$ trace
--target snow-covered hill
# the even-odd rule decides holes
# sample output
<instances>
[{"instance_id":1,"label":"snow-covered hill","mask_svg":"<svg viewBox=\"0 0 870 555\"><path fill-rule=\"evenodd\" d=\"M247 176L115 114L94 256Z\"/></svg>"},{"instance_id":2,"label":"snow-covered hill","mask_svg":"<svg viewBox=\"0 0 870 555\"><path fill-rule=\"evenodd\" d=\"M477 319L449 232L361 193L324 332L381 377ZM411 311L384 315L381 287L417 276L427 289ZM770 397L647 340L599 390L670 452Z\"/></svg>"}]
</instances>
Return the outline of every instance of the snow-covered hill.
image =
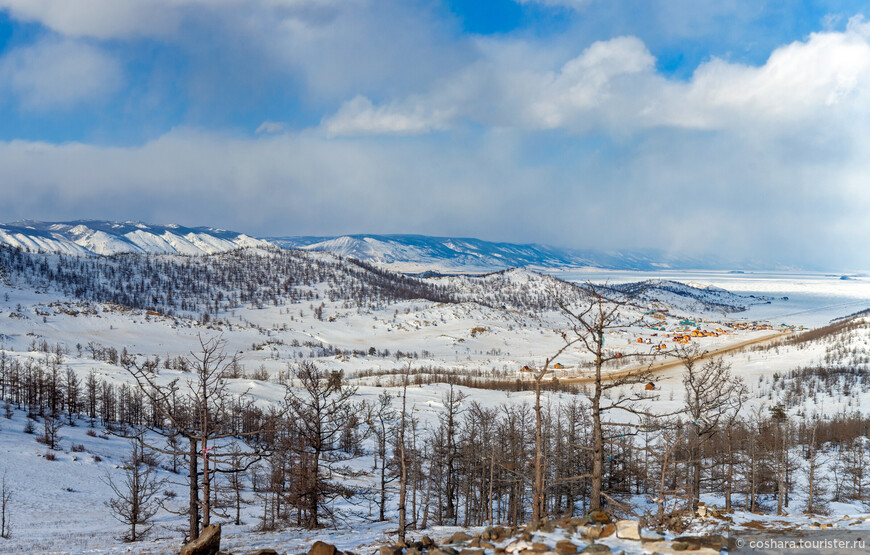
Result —
<instances>
[{"instance_id":1,"label":"snow-covered hill","mask_svg":"<svg viewBox=\"0 0 870 555\"><path fill-rule=\"evenodd\" d=\"M523 245L466 238L435 237L416 235L347 235L335 237L272 237L267 240L281 247L316 251L325 251L403 272L449 271L454 273L465 272L488 272L515 267L543 269L558 269L590 267L629 270L729 268L734 263L713 257L672 256L662 251L603 251L570 249L536 244Z\"/></svg>"},{"instance_id":2,"label":"snow-covered hill","mask_svg":"<svg viewBox=\"0 0 870 555\"><path fill-rule=\"evenodd\" d=\"M759 268L766 265L733 262L714 257L675 256L662 251L603 251L570 249L537 244L516 244L468 238L435 237L418 235L354 235L327 237L278 237L256 238L242 233L207 227L186 227L175 225L155 225L139 222L120 222L89 220L62 222L47 222L25 220L0 225L0 243L32 252L55 253L84 256L128 253L198 255L219 253L244 247L264 247L272 245L287 249L325 252L356 259L379 267L405 273L486 273L513 268L528 268L546 271L591 268L631 270Z\"/></svg>"},{"instance_id":3,"label":"snow-covered hill","mask_svg":"<svg viewBox=\"0 0 870 555\"><path fill-rule=\"evenodd\" d=\"M267 242L240 233L205 227L190 228L173 225L162 226L135 222L113 222L81 220L69 222L51 222L21 221L10 224L0 224L0 242L32 252L47 252L77 255L108 255L124 253L200 255L218 253L245 247L268 246Z\"/></svg>"}]
</instances>

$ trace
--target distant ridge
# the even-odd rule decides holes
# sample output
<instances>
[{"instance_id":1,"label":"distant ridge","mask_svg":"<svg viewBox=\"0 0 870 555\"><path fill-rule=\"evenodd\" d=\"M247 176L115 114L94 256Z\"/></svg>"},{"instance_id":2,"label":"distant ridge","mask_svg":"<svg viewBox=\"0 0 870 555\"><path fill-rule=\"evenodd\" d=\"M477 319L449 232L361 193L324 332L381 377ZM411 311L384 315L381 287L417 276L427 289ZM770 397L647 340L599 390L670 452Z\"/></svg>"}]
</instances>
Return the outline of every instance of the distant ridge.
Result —
<instances>
[{"instance_id":1,"label":"distant ridge","mask_svg":"<svg viewBox=\"0 0 870 555\"><path fill-rule=\"evenodd\" d=\"M208 255L248 247L276 247L329 253L355 259L398 272L416 274L430 272L452 274L485 273L512 268L526 268L544 271L571 270L585 268L646 271L667 270L732 270L783 269L770 264L736 263L712 256L704 257L676 256L657 250L626 250L604 251L572 249L536 244L517 244L476 239L397 234L393 235L296 236L257 238L238 232L208 227L187 227L175 225L157 225L134 221L120 222L89 220L54 222L24 220L0 225L0 243L32 252L59 253L81 256L110 255L126 253L151 254Z\"/></svg>"},{"instance_id":2,"label":"distant ridge","mask_svg":"<svg viewBox=\"0 0 870 555\"><path fill-rule=\"evenodd\" d=\"M66 222L44 222L26 220L7 224L0 224L0 242L32 252L50 252L84 256L89 255L108 255L125 253L198 255L211 254L246 247L268 246L266 242L243 234L219 229L202 227L190 228L172 225L153 225L140 222L116 222L89 220L81 220Z\"/></svg>"},{"instance_id":3,"label":"distant ridge","mask_svg":"<svg viewBox=\"0 0 870 555\"><path fill-rule=\"evenodd\" d=\"M661 251L600 251L571 249L535 244L515 244L468 238L437 237L417 235L363 235L326 236L266 237L269 242L285 248L327 252L353 258L398 271L415 273L432 272L483 272L518 267L546 270L588 268L648 271L674 269L730 269L736 265L714 257L673 256ZM741 268L754 269L753 265L740 265Z\"/></svg>"}]
</instances>

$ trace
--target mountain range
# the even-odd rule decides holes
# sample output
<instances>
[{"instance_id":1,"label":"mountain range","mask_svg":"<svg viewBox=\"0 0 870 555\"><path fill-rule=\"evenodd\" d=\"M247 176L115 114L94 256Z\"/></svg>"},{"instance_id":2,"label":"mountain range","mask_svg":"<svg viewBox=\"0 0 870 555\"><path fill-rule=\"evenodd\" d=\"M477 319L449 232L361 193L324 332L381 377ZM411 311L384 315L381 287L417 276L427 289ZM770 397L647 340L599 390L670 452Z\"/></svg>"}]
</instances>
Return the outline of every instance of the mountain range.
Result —
<instances>
[{"instance_id":1,"label":"mountain range","mask_svg":"<svg viewBox=\"0 0 870 555\"><path fill-rule=\"evenodd\" d=\"M201 255L211 254L249 247L271 247L326 252L357 259L381 267L407 273L443 272L448 273L482 273L517 267L545 270L559 270L591 267L620 270L703 269L757 269L766 267L758 264L738 264L712 256L702 257L676 256L657 250L634 251L630 250L604 251L572 249L536 244L517 244L468 238L437 237L418 235L364 235L271 237L257 238L241 233L208 227L184 227L176 225L156 225L139 222L119 222L88 220L64 222L46 222L26 220L0 225L0 243L32 252L53 252L83 256L119 254L123 253Z\"/></svg>"}]
</instances>

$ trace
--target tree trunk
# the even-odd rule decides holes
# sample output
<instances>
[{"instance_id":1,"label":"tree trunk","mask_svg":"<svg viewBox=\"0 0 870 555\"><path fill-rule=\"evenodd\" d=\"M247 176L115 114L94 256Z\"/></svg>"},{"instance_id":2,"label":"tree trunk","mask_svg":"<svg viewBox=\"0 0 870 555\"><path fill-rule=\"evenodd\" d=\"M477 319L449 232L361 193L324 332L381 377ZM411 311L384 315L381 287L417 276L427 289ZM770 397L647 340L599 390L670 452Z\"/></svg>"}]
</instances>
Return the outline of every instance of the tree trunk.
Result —
<instances>
[{"instance_id":1,"label":"tree trunk","mask_svg":"<svg viewBox=\"0 0 870 555\"><path fill-rule=\"evenodd\" d=\"M196 438L189 438L190 445L189 458L189 484L190 488L189 515L189 541L193 541L199 537L200 510L199 504L198 477L198 465L197 460L198 454Z\"/></svg>"}]
</instances>

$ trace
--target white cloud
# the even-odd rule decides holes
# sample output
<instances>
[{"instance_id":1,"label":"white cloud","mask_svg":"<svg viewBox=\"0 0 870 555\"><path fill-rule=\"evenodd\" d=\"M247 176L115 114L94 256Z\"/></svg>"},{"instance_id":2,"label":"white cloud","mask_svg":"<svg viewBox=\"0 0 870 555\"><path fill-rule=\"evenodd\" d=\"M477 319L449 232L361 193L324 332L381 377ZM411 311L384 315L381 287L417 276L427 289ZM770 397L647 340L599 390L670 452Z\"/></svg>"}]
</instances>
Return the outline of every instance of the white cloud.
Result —
<instances>
[{"instance_id":1,"label":"white cloud","mask_svg":"<svg viewBox=\"0 0 870 555\"><path fill-rule=\"evenodd\" d=\"M103 98L117 90L122 84L123 74L120 64L112 57L95 47L71 40L49 40L12 50L0 58L0 89L16 96L23 107L37 110L65 108Z\"/></svg>"},{"instance_id":2,"label":"white cloud","mask_svg":"<svg viewBox=\"0 0 870 555\"><path fill-rule=\"evenodd\" d=\"M0 8L8 11L13 18L20 20L40 23L61 34L72 37L90 37L102 39L136 36L163 36L171 34L177 30L182 14L178 7L184 4L183 0L0 0Z\"/></svg>"},{"instance_id":3,"label":"white cloud","mask_svg":"<svg viewBox=\"0 0 870 555\"><path fill-rule=\"evenodd\" d=\"M870 144L861 129L818 145L816 136L798 137L792 142L749 141L732 134L654 133L615 158L580 144L569 146L559 165L540 164L525 146L522 135L502 129L446 140L423 136L405 141L338 140L307 132L264 136L250 139L179 129L138 147L104 147L73 143L58 145L20 141L0 142L0 165L6 186L0 220L101 218L136 219L222 227L257 234L418 233L601 248L671 247L685 254L716 252L725 256L867 269L870 263L863 241L870 231L870 195L864 185L870 180ZM531 151L541 151L547 144L535 144Z\"/></svg>"},{"instance_id":4,"label":"white cloud","mask_svg":"<svg viewBox=\"0 0 870 555\"><path fill-rule=\"evenodd\" d=\"M432 92L373 105L366 99L357 98L345 104L335 116L323 120L328 131L334 134L420 133L468 122L523 129L564 129L577 132L600 131L621 134L659 127L715 130L741 128L769 132L781 128L791 133L792 126L853 119L864 115L870 99L870 24L854 18L845 32L814 33L804 40L777 48L763 65L757 67L713 59L699 66L688 82L669 79L657 72L654 58L639 38L621 37L595 43L554 71L531 67L521 60L489 55L493 48L481 49L489 57L459 71Z\"/></svg>"},{"instance_id":5,"label":"white cloud","mask_svg":"<svg viewBox=\"0 0 870 555\"><path fill-rule=\"evenodd\" d=\"M452 116L452 109L440 110L412 100L404 102L401 106L383 106L375 108L369 98L358 96L343 104L336 114L323 121L322 126L329 136L344 135L387 134L412 135L445 129Z\"/></svg>"},{"instance_id":6,"label":"white cloud","mask_svg":"<svg viewBox=\"0 0 870 555\"><path fill-rule=\"evenodd\" d=\"M271 134L280 133L284 131L287 125L283 122L278 122L274 121L266 120L259 125L255 131L256 134Z\"/></svg>"}]
</instances>

